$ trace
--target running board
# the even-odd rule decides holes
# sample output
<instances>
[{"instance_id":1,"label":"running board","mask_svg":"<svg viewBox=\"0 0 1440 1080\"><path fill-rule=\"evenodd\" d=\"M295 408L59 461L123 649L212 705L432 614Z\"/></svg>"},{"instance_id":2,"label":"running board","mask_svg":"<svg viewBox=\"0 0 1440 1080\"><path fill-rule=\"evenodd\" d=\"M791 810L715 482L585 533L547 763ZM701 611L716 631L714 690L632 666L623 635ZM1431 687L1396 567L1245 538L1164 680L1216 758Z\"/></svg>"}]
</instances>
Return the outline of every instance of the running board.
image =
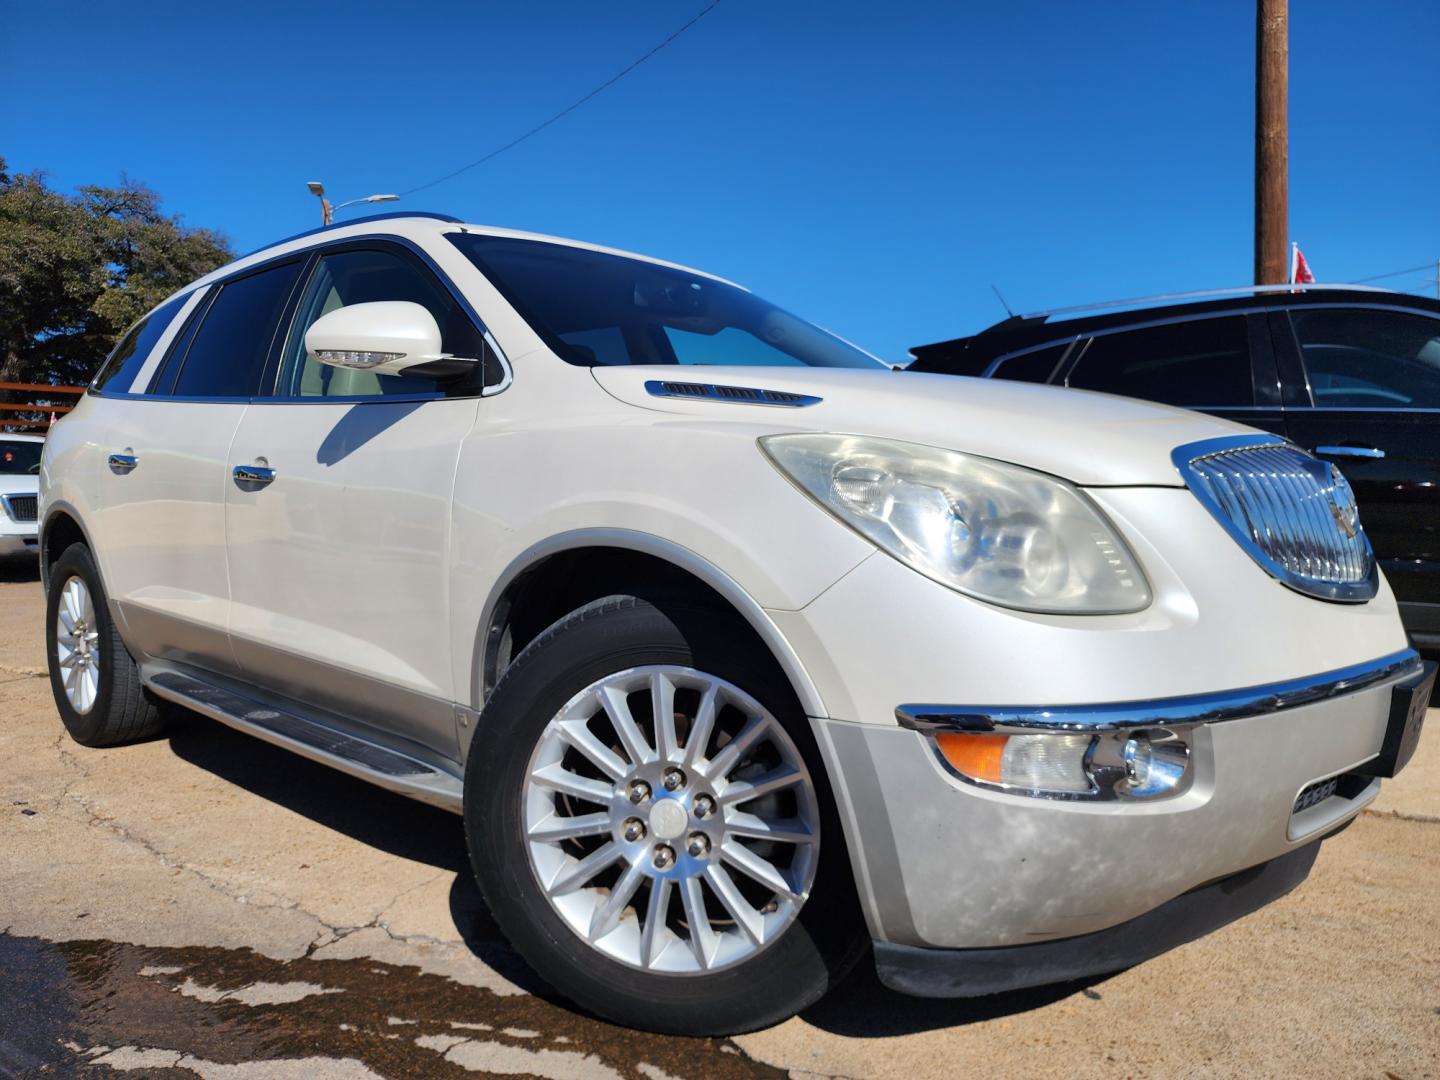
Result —
<instances>
[{"instance_id":1,"label":"running board","mask_svg":"<svg viewBox=\"0 0 1440 1080\"><path fill-rule=\"evenodd\" d=\"M265 704L244 695L175 670L166 669L144 674L144 683L154 694L229 726L386 789L458 813L462 807L463 781L453 774L389 748L309 718Z\"/></svg>"}]
</instances>

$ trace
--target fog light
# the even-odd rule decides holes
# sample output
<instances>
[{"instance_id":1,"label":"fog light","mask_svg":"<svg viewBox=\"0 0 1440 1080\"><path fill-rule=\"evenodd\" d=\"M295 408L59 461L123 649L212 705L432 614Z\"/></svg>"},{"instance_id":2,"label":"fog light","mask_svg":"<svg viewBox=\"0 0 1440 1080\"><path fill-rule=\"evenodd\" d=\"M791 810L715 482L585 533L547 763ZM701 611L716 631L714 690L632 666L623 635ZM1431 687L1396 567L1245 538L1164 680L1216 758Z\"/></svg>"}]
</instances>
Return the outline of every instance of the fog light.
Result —
<instances>
[{"instance_id":1,"label":"fog light","mask_svg":"<svg viewBox=\"0 0 1440 1080\"><path fill-rule=\"evenodd\" d=\"M1093 786L1085 766L1085 758L1093 739L1087 734L1027 734L1005 735L954 733L938 733L935 740L944 759L961 774L974 780L1023 790L1074 793L1090 792Z\"/></svg>"},{"instance_id":2,"label":"fog light","mask_svg":"<svg viewBox=\"0 0 1440 1080\"><path fill-rule=\"evenodd\" d=\"M1133 797L1147 798L1170 793L1177 790L1185 779L1189 768L1189 748L1184 740L1164 730L1155 732L1141 732L1128 737L1120 750L1125 780L1118 786L1121 794Z\"/></svg>"}]
</instances>

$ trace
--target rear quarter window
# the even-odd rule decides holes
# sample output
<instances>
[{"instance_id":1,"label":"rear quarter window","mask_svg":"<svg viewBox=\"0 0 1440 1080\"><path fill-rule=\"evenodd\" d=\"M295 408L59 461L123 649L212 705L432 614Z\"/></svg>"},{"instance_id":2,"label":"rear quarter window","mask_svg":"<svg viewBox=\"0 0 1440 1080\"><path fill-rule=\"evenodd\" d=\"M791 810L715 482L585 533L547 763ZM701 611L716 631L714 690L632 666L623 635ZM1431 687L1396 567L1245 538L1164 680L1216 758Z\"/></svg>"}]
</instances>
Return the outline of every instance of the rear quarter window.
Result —
<instances>
[{"instance_id":1,"label":"rear quarter window","mask_svg":"<svg viewBox=\"0 0 1440 1080\"><path fill-rule=\"evenodd\" d=\"M129 393L135 379L157 343L188 299L189 292L171 299L143 318L127 331L105 362L92 384L93 390L114 393Z\"/></svg>"},{"instance_id":2,"label":"rear quarter window","mask_svg":"<svg viewBox=\"0 0 1440 1080\"><path fill-rule=\"evenodd\" d=\"M1255 405L1246 320L1242 315L1180 322L1097 335L1079 356L1064 385L1117 394L1185 407L1234 407Z\"/></svg>"}]
</instances>

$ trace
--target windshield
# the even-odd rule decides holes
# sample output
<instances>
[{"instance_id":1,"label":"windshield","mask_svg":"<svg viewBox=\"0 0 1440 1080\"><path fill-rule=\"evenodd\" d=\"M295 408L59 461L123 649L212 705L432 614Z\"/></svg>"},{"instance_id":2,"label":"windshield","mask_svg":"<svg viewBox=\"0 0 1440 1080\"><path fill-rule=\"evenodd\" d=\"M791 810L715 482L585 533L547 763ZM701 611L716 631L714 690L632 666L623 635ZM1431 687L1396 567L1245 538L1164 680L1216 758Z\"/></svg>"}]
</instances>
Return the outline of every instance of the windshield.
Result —
<instances>
[{"instance_id":1,"label":"windshield","mask_svg":"<svg viewBox=\"0 0 1440 1080\"><path fill-rule=\"evenodd\" d=\"M452 243L470 259L555 353L576 365L736 365L889 369L881 360L737 287L703 276L631 258L546 242L466 233L448 235Z\"/></svg>"},{"instance_id":2,"label":"windshield","mask_svg":"<svg viewBox=\"0 0 1440 1080\"><path fill-rule=\"evenodd\" d=\"M13 475L38 474L43 443L0 438L0 475Z\"/></svg>"}]
</instances>

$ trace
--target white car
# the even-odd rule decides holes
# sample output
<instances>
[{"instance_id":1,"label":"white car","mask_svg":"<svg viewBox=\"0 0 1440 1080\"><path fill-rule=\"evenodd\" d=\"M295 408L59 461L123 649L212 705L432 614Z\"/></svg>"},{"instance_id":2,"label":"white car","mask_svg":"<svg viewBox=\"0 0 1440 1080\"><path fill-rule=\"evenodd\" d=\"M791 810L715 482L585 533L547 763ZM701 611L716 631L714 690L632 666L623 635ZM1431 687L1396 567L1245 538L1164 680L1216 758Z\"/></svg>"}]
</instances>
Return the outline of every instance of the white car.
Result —
<instances>
[{"instance_id":1,"label":"white car","mask_svg":"<svg viewBox=\"0 0 1440 1080\"><path fill-rule=\"evenodd\" d=\"M40 465L44 436L0 432L0 558L12 556L34 556L38 551L38 513Z\"/></svg>"},{"instance_id":2,"label":"white car","mask_svg":"<svg viewBox=\"0 0 1440 1080\"><path fill-rule=\"evenodd\" d=\"M969 996L1117 970L1219 926L1283 894L1305 878L1321 840L1349 823L1414 749L1432 673L1410 649L1340 473L1284 441L1216 418L1127 399L1031 385L894 372L870 355L719 278L649 258L435 216L394 215L323 229L250 254L179 292L132 328L44 450L42 523L52 682L61 719L78 742L99 747L152 734L172 701L390 789L463 813L474 869L497 922L534 969L584 1008L629 1025L671 1032L729 1033L776 1022L816 1000L870 947L883 982L913 994Z\"/></svg>"}]
</instances>

